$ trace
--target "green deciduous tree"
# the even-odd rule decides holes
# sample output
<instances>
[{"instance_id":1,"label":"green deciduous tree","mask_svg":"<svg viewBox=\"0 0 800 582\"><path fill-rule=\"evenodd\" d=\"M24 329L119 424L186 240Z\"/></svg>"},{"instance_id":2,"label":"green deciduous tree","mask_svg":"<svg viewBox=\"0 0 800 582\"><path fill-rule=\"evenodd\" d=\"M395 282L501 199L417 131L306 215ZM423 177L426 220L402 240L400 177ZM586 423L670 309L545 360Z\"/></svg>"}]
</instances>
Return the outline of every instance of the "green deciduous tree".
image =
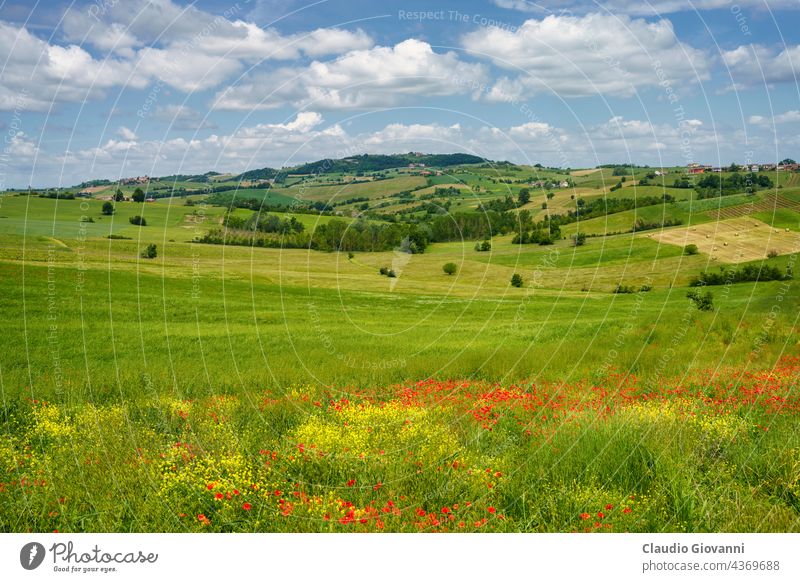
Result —
<instances>
[{"instance_id":1,"label":"green deciduous tree","mask_svg":"<svg viewBox=\"0 0 800 582\"><path fill-rule=\"evenodd\" d=\"M148 259L156 258L157 254L157 247L154 243L149 243L141 253L141 257Z\"/></svg>"}]
</instances>

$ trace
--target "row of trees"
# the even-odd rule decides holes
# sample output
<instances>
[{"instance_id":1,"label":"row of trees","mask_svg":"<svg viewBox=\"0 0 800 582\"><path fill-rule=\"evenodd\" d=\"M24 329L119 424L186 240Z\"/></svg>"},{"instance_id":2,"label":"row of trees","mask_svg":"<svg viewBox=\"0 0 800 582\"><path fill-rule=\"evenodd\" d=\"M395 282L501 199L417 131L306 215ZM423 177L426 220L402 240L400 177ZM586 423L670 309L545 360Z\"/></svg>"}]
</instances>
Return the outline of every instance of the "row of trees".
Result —
<instances>
[{"instance_id":1,"label":"row of trees","mask_svg":"<svg viewBox=\"0 0 800 582\"><path fill-rule=\"evenodd\" d=\"M244 225L244 228L228 227L224 229L214 229L199 239L198 242L213 244L224 244L281 248L306 248L325 251L358 251L373 252L397 249L411 254L422 253L429 244L428 230L413 224L371 223L361 220L350 223L340 219L334 219L326 224L321 224L310 234L305 232L300 223L282 220L276 229L273 219L267 218L264 222L253 225ZM231 222L237 226L236 220Z\"/></svg>"},{"instance_id":2,"label":"row of trees","mask_svg":"<svg viewBox=\"0 0 800 582\"><path fill-rule=\"evenodd\" d=\"M695 188L698 193L698 199L711 198L741 193L752 193L760 189L769 188L773 188L773 183L767 175L754 173L751 172L746 174L734 173L728 176L722 177L720 174L712 173L704 175L697 183Z\"/></svg>"},{"instance_id":3,"label":"row of trees","mask_svg":"<svg viewBox=\"0 0 800 582\"><path fill-rule=\"evenodd\" d=\"M732 283L766 281L779 281L792 279L793 275L792 269L788 265L784 271L775 266L769 265L763 265L749 264L736 269L728 269L724 267L720 267L720 272L711 272L705 271L694 277L690 280L689 287L695 287L721 285Z\"/></svg>"},{"instance_id":4,"label":"row of trees","mask_svg":"<svg viewBox=\"0 0 800 582\"><path fill-rule=\"evenodd\" d=\"M561 233L559 227L554 225L550 230L541 225L531 230L524 230L516 234L512 239L512 244L530 244L549 245L561 238Z\"/></svg>"},{"instance_id":5,"label":"row of trees","mask_svg":"<svg viewBox=\"0 0 800 582\"><path fill-rule=\"evenodd\" d=\"M275 233L283 235L302 233L305 229L304 225L293 216L287 219L283 219L273 214L262 213L258 212L247 218L233 215L229 213L225 216L223 223L227 228L237 230L248 230L266 233Z\"/></svg>"},{"instance_id":6,"label":"row of trees","mask_svg":"<svg viewBox=\"0 0 800 582\"><path fill-rule=\"evenodd\" d=\"M520 212L519 216L510 212L499 212L490 210L481 213L467 212L433 216L426 224L417 225L421 228L427 227L429 231L429 241L434 242L443 242L465 240L484 240L496 235L508 234L517 230L523 213L530 219L530 213L526 211Z\"/></svg>"}]
</instances>

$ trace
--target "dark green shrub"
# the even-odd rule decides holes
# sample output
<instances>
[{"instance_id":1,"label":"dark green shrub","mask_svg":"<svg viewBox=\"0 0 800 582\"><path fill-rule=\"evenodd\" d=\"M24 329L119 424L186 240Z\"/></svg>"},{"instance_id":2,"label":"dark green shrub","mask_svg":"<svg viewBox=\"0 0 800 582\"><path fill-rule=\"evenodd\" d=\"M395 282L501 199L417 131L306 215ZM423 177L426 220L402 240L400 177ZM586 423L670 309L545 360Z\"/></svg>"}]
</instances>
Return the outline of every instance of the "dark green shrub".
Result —
<instances>
[{"instance_id":1,"label":"dark green shrub","mask_svg":"<svg viewBox=\"0 0 800 582\"><path fill-rule=\"evenodd\" d=\"M572 234L573 245L576 247L585 245L587 235L584 233L577 233L573 235Z\"/></svg>"},{"instance_id":2,"label":"dark green shrub","mask_svg":"<svg viewBox=\"0 0 800 582\"><path fill-rule=\"evenodd\" d=\"M157 254L157 247L154 243L149 243L146 248L142 252L140 257L148 259L156 258Z\"/></svg>"},{"instance_id":3,"label":"dark green shrub","mask_svg":"<svg viewBox=\"0 0 800 582\"><path fill-rule=\"evenodd\" d=\"M709 291L702 292L692 289L687 294L687 298L693 301L697 308L702 311L713 311L713 294Z\"/></svg>"}]
</instances>

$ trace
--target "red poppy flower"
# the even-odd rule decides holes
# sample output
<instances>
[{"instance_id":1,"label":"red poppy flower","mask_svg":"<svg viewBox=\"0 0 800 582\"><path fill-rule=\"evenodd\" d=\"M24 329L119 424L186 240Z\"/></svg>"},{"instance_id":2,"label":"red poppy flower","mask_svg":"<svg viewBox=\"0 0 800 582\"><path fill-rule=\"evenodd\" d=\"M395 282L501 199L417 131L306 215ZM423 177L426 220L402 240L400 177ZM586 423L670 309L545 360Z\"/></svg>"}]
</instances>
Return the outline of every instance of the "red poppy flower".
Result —
<instances>
[{"instance_id":1,"label":"red poppy flower","mask_svg":"<svg viewBox=\"0 0 800 582\"><path fill-rule=\"evenodd\" d=\"M496 508L492 506L491 506L487 508L488 512L492 514L496 513Z\"/></svg>"},{"instance_id":2,"label":"red poppy flower","mask_svg":"<svg viewBox=\"0 0 800 582\"><path fill-rule=\"evenodd\" d=\"M355 479L351 479L346 483L347 487L352 487L356 484L356 480Z\"/></svg>"},{"instance_id":3,"label":"red poppy flower","mask_svg":"<svg viewBox=\"0 0 800 582\"><path fill-rule=\"evenodd\" d=\"M443 507L441 510L442 513L445 514L449 514L451 511L449 507Z\"/></svg>"},{"instance_id":4,"label":"red poppy flower","mask_svg":"<svg viewBox=\"0 0 800 582\"><path fill-rule=\"evenodd\" d=\"M242 505L242 509L246 511L250 511L252 507L251 504L246 502Z\"/></svg>"},{"instance_id":5,"label":"red poppy flower","mask_svg":"<svg viewBox=\"0 0 800 582\"><path fill-rule=\"evenodd\" d=\"M215 498L219 500L223 499L224 497L225 496L221 493L216 493Z\"/></svg>"},{"instance_id":6,"label":"red poppy flower","mask_svg":"<svg viewBox=\"0 0 800 582\"><path fill-rule=\"evenodd\" d=\"M588 520L590 517L590 515L591 514L583 512L585 513L580 514L581 519L584 520Z\"/></svg>"},{"instance_id":7,"label":"red poppy flower","mask_svg":"<svg viewBox=\"0 0 800 582\"><path fill-rule=\"evenodd\" d=\"M601 519L605 517L605 514L601 511L600 510L597 514L598 518L602 518Z\"/></svg>"},{"instance_id":8,"label":"red poppy flower","mask_svg":"<svg viewBox=\"0 0 800 582\"><path fill-rule=\"evenodd\" d=\"M611 510L613 509L613 505L611 504L607 504L605 507L606 510Z\"/></svg>"},{"instance_id":9,"label":"red poppy flower","mask_svg":"<svg viewBox=\"0 0 800 582\"><path fill-rule=\"evenodd\" d=\"M624 514L628 514L632 512L631 508L624 508L623 511Z\"/></svg>"}]
</instances>

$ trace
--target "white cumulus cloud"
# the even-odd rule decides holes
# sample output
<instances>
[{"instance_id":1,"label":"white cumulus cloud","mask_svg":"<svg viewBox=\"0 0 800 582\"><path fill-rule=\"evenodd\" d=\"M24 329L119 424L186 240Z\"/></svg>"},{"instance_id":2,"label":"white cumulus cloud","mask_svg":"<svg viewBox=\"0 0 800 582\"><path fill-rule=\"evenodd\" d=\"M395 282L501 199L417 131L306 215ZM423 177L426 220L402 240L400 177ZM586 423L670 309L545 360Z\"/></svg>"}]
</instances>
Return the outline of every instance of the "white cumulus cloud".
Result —
<instances>
[{"instance_id":1,"label":"white cumulus cloud","mask_svg":"<svg viewBox=\"0 0 800 582\"><path fill-rule=\"evenodd\" d=\"M220 109L245 110L274 108L288 103L296 107L312 107L316 109L337 109L381 107L399 104L414 96L442 96L469 92L474 82L485 81L489 75L483 64L462 62L454 52L436 53L427 42L410 39L391 47L376 47L371 49L352 51L328 62L315 61L303 68L286 68L267 74L255 74L219 93L215 99L215 107Z\"/></svg>"},{"instance_id":2,"label":"white cumulus cloud","mask_svg":"<svg viewBox=\"0 0 800 582\"><path fill-rule=\"evenodd\" d=\"M735 86L743 88L767 84L787 82L796 84L800 78L800 45L790 46L782 48L771 48L756 44L740 46L733 50L722 52L722 60L729 70Z\"/></svg>"},{"instance_id":3,"label":"white cumulus cloud","mask_svg":"<svg viewBox=\"0 0 800 582\"><path fill-rule=\"evenodd\" d=\"M526 93L553 92L561 96L578 96L598 94L630 96L643 88L668 83L677 90L683 84L709 79L710 60L705 53L678 40L671 24L667 19L654 22L622 16L588 14L584 16L548 16L539 20L530 18L517 29L490 27L471 32L463 37L463 44L474 56L490 59L499 67L510 71L509 75L498 80L488 94L489 100L504 100L512 97L517 98Z\"/></svg>"}]
</instances>

